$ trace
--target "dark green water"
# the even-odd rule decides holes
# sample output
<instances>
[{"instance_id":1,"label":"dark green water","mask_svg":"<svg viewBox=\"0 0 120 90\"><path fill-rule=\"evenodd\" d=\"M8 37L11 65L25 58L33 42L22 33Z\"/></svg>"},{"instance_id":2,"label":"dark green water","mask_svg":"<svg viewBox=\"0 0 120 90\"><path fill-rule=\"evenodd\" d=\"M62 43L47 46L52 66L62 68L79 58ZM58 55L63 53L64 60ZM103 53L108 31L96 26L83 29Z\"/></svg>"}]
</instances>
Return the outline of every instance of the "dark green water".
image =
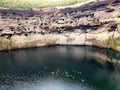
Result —
<instances>
[{"instance_id":1,"label":"dark green water","mask_svg":"<svg viewBox=\"0 0 120 90\"><path fill-rule=\"evenodd\" d=\"M120 58L120 53L115 51L102 49L98 48L89 47L71 46L54 46L50 47L45 47L29 49L21 50L17 50L5 52L0 52L0 90L120 90L120 66L118 62ZM111 63L111 61L115 62L116 63Z\"/></svg>"}]
</instances>

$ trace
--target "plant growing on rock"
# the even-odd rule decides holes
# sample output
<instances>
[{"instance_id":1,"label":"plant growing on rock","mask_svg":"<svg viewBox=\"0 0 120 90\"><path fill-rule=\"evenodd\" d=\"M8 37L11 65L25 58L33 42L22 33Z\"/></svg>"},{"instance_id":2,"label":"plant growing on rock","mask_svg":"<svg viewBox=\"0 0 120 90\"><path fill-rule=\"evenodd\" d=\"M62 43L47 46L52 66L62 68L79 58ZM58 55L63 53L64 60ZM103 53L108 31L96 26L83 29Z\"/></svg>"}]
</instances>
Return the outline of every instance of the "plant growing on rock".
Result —
<instances>
[{"instance_id":1,"label":"plant growing on rock","mask_svg":"<svg viewBox=\"0 0 120 90\"><path fill-rule=\"evenodd\" d=\"M105 43L108 48L112 48L116 50L116 48L117 50L119 46L120 48L120 37L114 38L115 37L110 37L109 39L105 41Z\"/></svg>"},{"instance_id":2,"label":"plant growing on rock","mask_svg":"<svg viewBox=\"0 0 120 90\"><path fill-rule=\"evenodd\" d=\"M0 37L0 50L9 50L11 48L11 44L10 40L6 39L7 38Z\"/></svg>"}]
</instances>

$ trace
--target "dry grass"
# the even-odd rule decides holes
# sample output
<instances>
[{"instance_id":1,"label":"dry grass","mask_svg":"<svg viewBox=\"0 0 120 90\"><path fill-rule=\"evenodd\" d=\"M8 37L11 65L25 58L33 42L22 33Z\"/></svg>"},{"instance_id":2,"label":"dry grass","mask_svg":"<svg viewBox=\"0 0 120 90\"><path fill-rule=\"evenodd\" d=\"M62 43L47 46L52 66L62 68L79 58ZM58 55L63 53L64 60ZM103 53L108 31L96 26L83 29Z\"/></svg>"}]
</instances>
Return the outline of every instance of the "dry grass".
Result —
<instances>
[{"instance_id":1,"label":"dry grass","mask_svg":"<svg viewBox=\"0 0 120 90\"><path fill-rule=\"evenodd\" d=\"M13 7L49 7L56 6L67 5L76 3L86 1L84 0L0 0L0 6Z\"/></svg>"}]
</instances>

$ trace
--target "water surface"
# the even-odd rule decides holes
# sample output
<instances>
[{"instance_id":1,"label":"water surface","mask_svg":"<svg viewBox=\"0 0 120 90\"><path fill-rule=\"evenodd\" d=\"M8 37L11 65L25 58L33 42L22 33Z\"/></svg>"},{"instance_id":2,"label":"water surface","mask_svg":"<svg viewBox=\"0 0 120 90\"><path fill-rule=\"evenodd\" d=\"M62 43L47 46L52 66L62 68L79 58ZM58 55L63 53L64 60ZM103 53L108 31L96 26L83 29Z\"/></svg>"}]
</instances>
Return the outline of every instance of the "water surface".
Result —
<instances>
[{"instance_id":1,"label":"water surface","mask_svg":"<svg viewBox=\"0 0 120 90\"><path fill-rule=\"evenodd\" d=\"M10 51L0 52L0 90L120 90L120 75L119 70L120 72L120 66L118 62L120 58L120 53L112 50L108 50L92 47L69 46L68 46L54 46L50 47L45 47L29 49L21 50L14 50Z\"/></svg>"}]
</instances>

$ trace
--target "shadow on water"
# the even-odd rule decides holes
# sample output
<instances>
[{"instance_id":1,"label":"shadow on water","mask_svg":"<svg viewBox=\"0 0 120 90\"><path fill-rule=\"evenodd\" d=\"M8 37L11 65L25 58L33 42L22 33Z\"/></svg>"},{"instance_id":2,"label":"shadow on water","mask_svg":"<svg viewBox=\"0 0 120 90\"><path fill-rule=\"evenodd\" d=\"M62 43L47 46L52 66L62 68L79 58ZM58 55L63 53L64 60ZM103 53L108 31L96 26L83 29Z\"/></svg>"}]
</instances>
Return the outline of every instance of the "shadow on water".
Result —
<instances>
[{"instance_id":1,"label":"shadow on water","mask_svg":"<svg viewBox=\"0 0 120 90\"><path fill-rule=\"evenodd\" d=\"M120 57L120 53L112 50L108 50L95 47L90 47L86 46L82 47L78 46L53 46L51 47L44 47L31 49L19 50L15 50L7 52L0 52L0 90L52 90L120 90L120 62L119 64Z\"/></svg>"}]
</instances>

